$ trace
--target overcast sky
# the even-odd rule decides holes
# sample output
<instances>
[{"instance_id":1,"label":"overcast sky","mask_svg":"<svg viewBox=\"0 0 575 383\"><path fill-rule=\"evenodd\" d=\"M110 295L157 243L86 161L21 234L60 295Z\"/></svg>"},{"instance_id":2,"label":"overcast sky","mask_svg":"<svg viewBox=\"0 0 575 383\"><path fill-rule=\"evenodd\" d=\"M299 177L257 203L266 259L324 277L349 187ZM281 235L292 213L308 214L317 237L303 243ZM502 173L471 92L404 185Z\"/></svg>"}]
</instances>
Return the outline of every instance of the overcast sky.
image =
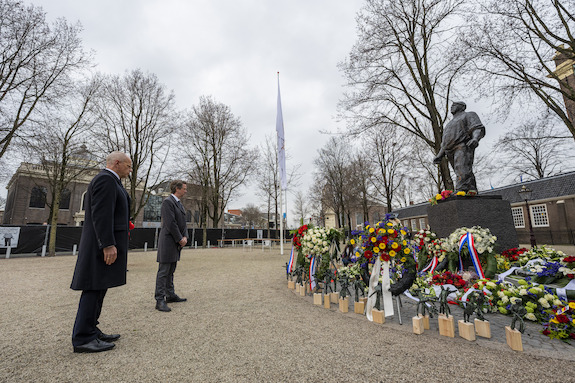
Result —
<instances>
[{"instance_id":1,"label":"overcast sky","mask_svg":"<svg viewBox=\"0 0 575 383\"><path fill-rule=\"evenodd\" d=\"M33 4L43 7L50 21L62 16L70 22L80 21L84 29L82 36L85 48L94 50L97 69L105 73L121 74L125 71L138 68L156 74L161 82L175 92L177 105L181 110L197 103L201 95L208 95L229 106L234 114L240 118L251 136L251 142L256 146L265 140L266 134L275 136L277 85L277 72L280 72L281 91L287 150L292 162L301 163L303 175L301 189L306 192L312 181L312 163L317 151L329 138L318 130L335 130L339 127L334 117L344 81L336 65L346 58L355 40L355 16L364 0L292 0L288 1L246 0L33 0ZM240 208L251 202L259 204L252 190L244 190L243 196L231 202L227 208Z\"/></svg>"}]
</instances>

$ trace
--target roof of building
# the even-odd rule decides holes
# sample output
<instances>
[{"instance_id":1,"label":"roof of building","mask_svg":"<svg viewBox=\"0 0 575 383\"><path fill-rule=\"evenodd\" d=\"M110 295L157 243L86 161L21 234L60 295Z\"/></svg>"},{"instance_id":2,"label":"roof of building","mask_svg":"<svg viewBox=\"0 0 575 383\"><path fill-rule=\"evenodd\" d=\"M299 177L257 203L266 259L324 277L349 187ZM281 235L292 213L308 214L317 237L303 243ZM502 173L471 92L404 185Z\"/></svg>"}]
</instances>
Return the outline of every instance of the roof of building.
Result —
<instances>
[{"instance_id":1,"label":"roof of building","mask_svg":"<svg viewBox=\"0 0 575 383\"><path fill-rule=\"evenodd\" d=\"M524 201L519 194L519 191L524 184L528 189L532 190L531 200L534 201L571 195L575 195L575 172L569 172L552 176L510 185L499 188L490 189L485 191L481 191L479 195L502 195L503 200L507 200L512 203Z\"/></svg>"},{"instance_id":2,"label":"roof of building","mask_svg":"<svg viewBox=\"0 0 575 383\"><path fill-rule=\"evenodd\" d=\"M543 178L486 190L480 191L479 195L501 195L503 199L513 203L524 201L518 192L524 185L533 192L530 201L543 200L553 198L559 198L563 196L575 195L575 172L569 172ZM428 201L418 204L392 210L398 214L398 219L428 215L427 214Z\"/></svg>"}]
</instances>

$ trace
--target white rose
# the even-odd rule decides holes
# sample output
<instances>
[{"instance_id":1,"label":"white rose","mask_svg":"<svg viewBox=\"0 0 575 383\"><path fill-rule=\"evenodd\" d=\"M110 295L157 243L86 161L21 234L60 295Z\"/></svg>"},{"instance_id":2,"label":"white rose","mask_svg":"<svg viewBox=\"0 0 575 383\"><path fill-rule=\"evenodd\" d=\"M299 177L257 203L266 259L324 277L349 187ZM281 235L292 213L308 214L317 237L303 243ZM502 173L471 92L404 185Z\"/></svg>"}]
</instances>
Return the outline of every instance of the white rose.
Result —
<instances>
[{"instance_id":1,"label":"white rose","mask_svg":"<svg viewBox=\"0 0 575 383\"><path fill-rule=\"evenodd\" d=\"M545 298L540 298L538 301L540 305L544 308L549 308L550 306L548 302Z\"/></svg>"},{"instance_id":2,"label":"white rose","mask_svg":"<svg viewBox=\"0 0 575 383\"><path fill-rule=\"evenodd\" d=\"M532 321L536 321L537 320L536 316L532 313L527 313L525 316L525 318Z\"/></svg>"}]
</instances>

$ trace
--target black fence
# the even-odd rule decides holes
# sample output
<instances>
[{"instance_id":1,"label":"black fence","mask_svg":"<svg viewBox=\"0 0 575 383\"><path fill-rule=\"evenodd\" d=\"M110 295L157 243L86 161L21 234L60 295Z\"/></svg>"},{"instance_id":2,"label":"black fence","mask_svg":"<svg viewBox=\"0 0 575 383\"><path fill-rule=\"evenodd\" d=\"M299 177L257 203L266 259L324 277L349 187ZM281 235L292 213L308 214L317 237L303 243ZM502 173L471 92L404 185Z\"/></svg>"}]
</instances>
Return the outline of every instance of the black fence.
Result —
<instances>
[{"instance_id":1,"label":"black fence","mask_svg":"<svg viewBox=\"0 0 575 383\"><path fill-rule=\"evenodd\" d=\"M49 226L43 225L28 225L26 226L20 226L20 232L17 247L11 249L11 254L31 254L35 253L41 256L43 246L48 244ZM280 239L280 230L275 230L259 229L207 229L207 240L210 246L218 246L218 240L225 239L234 239L257 238L259 230L263 230L263 238ZM82 227L58 226L56 234L56 252L72 252L75 245L79 245L82 229ZM130 238L129 249L143 249L147 243L147 248L156 248L159 229L153 228L135 228L130 233ZM203 247L203 229L197 228L189 228L189 242L187 247ZM286 238L292 238L286 229L284 236ZM0 254L6 254L6 248L0 248Z\"/></svg>"}]
</instances>

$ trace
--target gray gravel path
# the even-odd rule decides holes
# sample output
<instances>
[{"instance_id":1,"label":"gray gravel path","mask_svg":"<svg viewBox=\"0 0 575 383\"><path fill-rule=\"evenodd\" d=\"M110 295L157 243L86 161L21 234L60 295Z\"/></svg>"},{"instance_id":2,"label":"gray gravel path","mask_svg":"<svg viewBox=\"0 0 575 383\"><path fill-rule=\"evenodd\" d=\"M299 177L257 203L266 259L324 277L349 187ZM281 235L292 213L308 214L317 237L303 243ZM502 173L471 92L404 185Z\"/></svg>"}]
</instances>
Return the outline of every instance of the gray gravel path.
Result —
<instances>
[{"instance_id":1,"label":"gray gravel path","mask_svg":"<svg viewBox=\"0 0 575 383\"><path fill-rule=\"evenodd\" d=\"M96 354L73 354L70 339L79 293L68 289L76 257L0 259L0 382L313 382L444 382L464 379L482 382L567 382L575 375L575 365L556 352L536 351L520 353L510 350L505 343L494 341L469 342L460 338L448 339L431 333L412 335L407 316L402 327L394 320L382 325L370 323L360 314L338 312L335 306L330 310L312 304L311 297L300 297L287 288L284 271L287 254L282 257L277 250L244 252L240 249L185 250L175 274L175 283L178 294L189 299L184 303L170 304L173 312L163 313L154 310L153 292L157 267L154 252L129 254L128 285L109 290L101 318L101 329L123 334L112 351Z\"/></svg>"}]
</instances>

